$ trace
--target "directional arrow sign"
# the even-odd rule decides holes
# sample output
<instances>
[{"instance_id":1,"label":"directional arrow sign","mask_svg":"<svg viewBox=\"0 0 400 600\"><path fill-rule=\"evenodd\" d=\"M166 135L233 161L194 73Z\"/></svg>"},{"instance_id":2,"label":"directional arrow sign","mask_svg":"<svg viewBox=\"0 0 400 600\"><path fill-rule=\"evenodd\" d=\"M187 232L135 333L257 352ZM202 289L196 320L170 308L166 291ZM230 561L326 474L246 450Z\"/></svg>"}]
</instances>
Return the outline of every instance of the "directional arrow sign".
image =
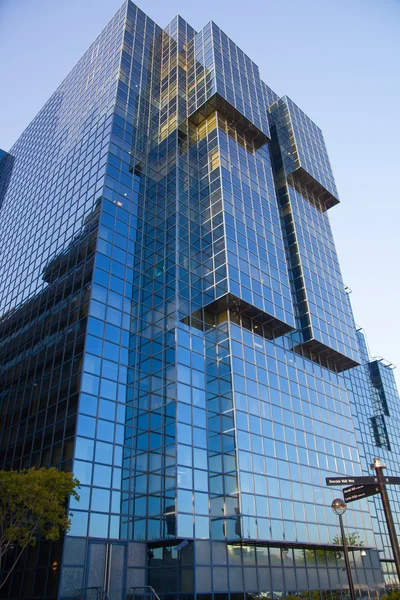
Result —
<instances>
[{"instance_id":1,"label":"directional arrow sign","mask_svg":"<svg viewBox=\"0 0 400 600\"><path fill-rule=\"evenodd\" d=\"M379 486L375 485L362 485L360 486L351 486L343 489L344 501L347 503L362 499L379 493Z\"/></svg>"},{"instance_id":2,"label":"directional arrow sign","mask_svg":"<svg viewBox=\"0 0 400 600\"><path fill-rule=\"evenodd\" d=\"M329 486L358 485L373 485L378 483L377 477L372 476L356 477L351 477L344 476L340 477L330 477L326 478L326 485ZM389 476L384 478L384 483L389 484L400 485L400 477L393 477Z\"/></svg>"},{"instance_id":3,"label":"directional arrow sign","mask_svg":"<svg viewBox=\"0 0 400 600\"><path fill-rule=\"evenodd\" d=\"M392 476L386 477L384 475L384 483L389 484L400 484L400 477L390 477Z\"/></svg>"},{"instance_id":4,"label":"directional arrow sign","mask_svg":"<svg viewBox=\"0 0 400 600\"><path fill-rule=\"evenodd\" d=\"M344 476L340 477L336 477L334 478L330 477L326 478L326 485L329 486L358 485L358 486L363 485L373 485L378 482L377 477L370 476L362 477L351 477ZM395 479L399 479L400 484L400 477Z\"/></svg>"}]
</instances>

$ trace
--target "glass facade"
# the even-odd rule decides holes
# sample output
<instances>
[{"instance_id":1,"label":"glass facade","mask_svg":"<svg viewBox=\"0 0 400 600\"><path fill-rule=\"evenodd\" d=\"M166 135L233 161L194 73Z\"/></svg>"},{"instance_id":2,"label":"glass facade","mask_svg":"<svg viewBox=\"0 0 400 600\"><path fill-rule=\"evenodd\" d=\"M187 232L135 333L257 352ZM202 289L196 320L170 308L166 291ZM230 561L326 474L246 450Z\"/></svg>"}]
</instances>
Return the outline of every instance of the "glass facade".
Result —
<instances>
[{"instance_id":1,"label":"glass facade","mask_svg":"<svg viewBox=\"0 0 400 600\"><path fill-rule=\"evenodd\" d=\"M394 366L389 362L381 358L370 359L364 334L360 329L357 333L359 347L362 358L362 365L346 373L346 384L350 394L353 415L356 426L356 435L364 474L371 475L371 470L370 466L375 456L379 456L387 466L387 474L400 476L400 449L398 439L398 433L400 425L399 396L393 373ZM377 547L380 553L385 581L388 587L398 586L398 581L381 501L379 495L368 499L369 506L372 517ZM399 492L397 486L387 486L388 494L397 533L400 534Z\"/></svg>"},{"instance_id":2,"label":"glass facade","mask_svg":"<svg viewBox=\"0 0 400 600\"><path fill-rule=\"evenodd\" d=\"M40 544L21 558L5 589L7 599L95 598L93 587L103 588L111 600L132 598L132 587L151 586L162 599L239 600L297 595L311 600L348 597L348 589L336 518L329 506L338 492L325 487L325 477L337 474L362 475L377 451L395 471L398 398L391 370L385 362L370 359L355 324L341 275L327 212L339 200L321 131L288 97L279 97L261 80L258 68L212 21L198 33L178 15L164 30L127 0L9 152L0 154L0 230L3 252L0 262L0 469L53 465L72 472L81 481L80 501L71 503L72 527L59 544ZM379 502L363 500L346 512L346 525L356 541L350 552L358 596L377 598L394 575ZM14 561L11 552L2 566L6 573Z\"/></svg>"}]
</instances>

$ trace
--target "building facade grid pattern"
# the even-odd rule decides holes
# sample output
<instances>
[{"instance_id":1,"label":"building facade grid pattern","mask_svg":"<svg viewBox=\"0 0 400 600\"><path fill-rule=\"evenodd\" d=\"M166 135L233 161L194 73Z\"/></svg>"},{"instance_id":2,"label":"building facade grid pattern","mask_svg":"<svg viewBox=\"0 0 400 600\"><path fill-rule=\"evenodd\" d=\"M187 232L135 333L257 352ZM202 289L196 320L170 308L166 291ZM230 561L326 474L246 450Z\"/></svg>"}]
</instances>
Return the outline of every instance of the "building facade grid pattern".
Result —
<instances>
[{"instance_id":1,"label":"building facade grid pattern","mask_svg":"<svg viewBox=\"0 0 400 600\"><path fill-rule=\"evenodd\" d=\"M346 597L347 589L336 519L329 508L335 492L325 487L324 477L335 474L362 475L376 447L389 464L397 454L396 428L398 398L390 368L369 358L356 327L341 276L326 209L337 194L322 135L317 126L288 98L280 99L260 78L258 68L212 21L198 33L178 15L163 30L130 1L126 2L9 152L15 161L0 214L4 258L0 260L0 458L3 469L53 465L74 473L81 483L80 502L71 501L72 526L64 540L54 545L42 543L21 559L5 590L6 598L73 599L84 586L103 586L112 600L126 600L131 586L152 585L163 599L233 600L294 595L312 600ZM346 523L359 542L350 550L359 597L377 597L384 588L377 546L383 553L386 582L395 580L379 503L364 500L346 514ZM288 151L295 143L298 163L289 165ZM301 167L318 185L295 173ZM12 555L3 564L5 572L12 564Z\"/></svg>"}]
</instances>

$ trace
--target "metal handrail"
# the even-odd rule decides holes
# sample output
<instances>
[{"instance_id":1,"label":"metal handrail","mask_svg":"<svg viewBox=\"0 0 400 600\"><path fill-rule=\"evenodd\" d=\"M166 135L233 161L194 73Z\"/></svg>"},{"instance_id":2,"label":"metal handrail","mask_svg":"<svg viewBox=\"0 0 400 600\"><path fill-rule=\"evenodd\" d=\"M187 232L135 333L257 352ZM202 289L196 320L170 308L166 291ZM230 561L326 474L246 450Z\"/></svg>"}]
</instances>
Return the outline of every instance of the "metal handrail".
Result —
<instances>
[{"instance_id":1,"label":"metal handrail","mask_svg":"<svg viewBox=\"0 0 400 600\"><path fill-rule=\"evenodd\" d=\"M110 600L109 596L101 586L90 586L92 587L88 587L82 588L79 591L79 592L91 590L96 590L96 600ZM148 586L133 586L130 588L131 590L142 589L149 589L156 599L156 600L160 600L160 598L152 586L146 585ZM101 595L99 599L99 591Z\"/></svg>"},{"instance_id":2,"label":"metal handrail","mask_svg":"<svg viewBox=\"0 0 400 600\"><path fill-rule=\"evenodd\" d=\"M150 589L152 593L155 597L158 600L160 600L160 598L152 586L148 585L144 586L133 586L129 589L135 590L136 589Z\"/></svg>"},{"instance_id":3,"label":"metal handrail","mask_svg":"<svg viewBox=\"0 0 400 600\"><path fill-rule=\"evenodd\" d=\"M101 586L90 586L92 587L88 587L82 588L79 591L79 592L91 590L96 590L96 600L110 600L109 596ZM99 598L99 590L101 594L100 599Z\"/></svg>"}]
</instances>

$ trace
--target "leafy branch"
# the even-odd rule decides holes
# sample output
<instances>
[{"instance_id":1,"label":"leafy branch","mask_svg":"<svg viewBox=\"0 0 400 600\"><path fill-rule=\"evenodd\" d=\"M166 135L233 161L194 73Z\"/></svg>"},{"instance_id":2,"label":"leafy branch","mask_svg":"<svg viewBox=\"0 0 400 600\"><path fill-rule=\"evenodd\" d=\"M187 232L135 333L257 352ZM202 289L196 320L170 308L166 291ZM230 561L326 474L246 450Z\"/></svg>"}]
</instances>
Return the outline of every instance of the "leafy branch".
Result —
<instances>
[{"instance_id":1,"label":"leafy branch","mask_svg":"<svg viewBox=\"0 0 400 600\"><path fill-rule=\"evenodd\" d=\"M0 565L2 559L12 546L19 546L17 558L5 578L0 584L0 588L4 585L23 552L29 546L35 546L39 537L52 541L58 540L62 532L68 531L70 524L69 516L66 509L68 499L72 496L79 501L79 496L76 490L79 485L79 481L75 479L71 473L60 472L55 468L37 470L34 468L21 471L0 471Z\"/></svg>"}]
</instances>

